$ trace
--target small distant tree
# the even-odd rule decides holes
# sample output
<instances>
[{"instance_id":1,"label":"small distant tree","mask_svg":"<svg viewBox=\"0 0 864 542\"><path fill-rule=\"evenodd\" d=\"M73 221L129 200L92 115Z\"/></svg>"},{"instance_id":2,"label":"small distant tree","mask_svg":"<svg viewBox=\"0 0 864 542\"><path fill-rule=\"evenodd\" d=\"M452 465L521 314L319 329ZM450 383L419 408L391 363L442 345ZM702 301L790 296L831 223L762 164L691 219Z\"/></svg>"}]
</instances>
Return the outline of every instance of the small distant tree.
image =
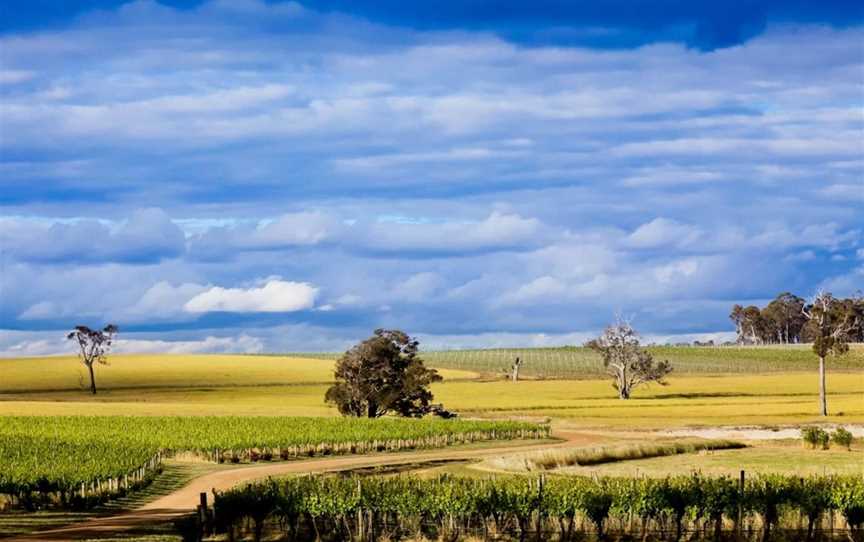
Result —
<instances>
[{"instance_id":1,"label":"small distant tree","mask_svg":"<svg viewBox=\"0 0 864 542\"><path fill-rule=\"evenodd\" d=\"M857 328L861 326L860 316L857 310L857 300L841 300L834 297L829 293L820 290L810 303L802 308L802 313L808 321L806 328L807 336L812 339L814 353L819 357L819 395L820 413L823 417L828 415L826 385L826 357L830 355L839 356L848 352L850 338Z\"/></svg>"},{"instance_id":2,"label":"small distant tree","mask_svg":"<svg viewBox=\"0 0 864 542\"><path fill-rule=\"evenodd\" d=\"M337 362L335 373L336 383L327 390L325 400L336 405L342 415L376 418L392 412L404 417L419 417L437 410L444 412L443 407L430 404L433 397L429 385L443 379L434 369L427 369L418 355L419 342L401 331L377 329L373 336L349 349Z\"/></svg>"},{"instance_id":3,"label":"small distant tree","mask_svg":"<svg viewBox=\"0 0 864 542\"><path fill-rule=\"evenodd\" d=\"M606 328L603 334L599 338L589 341L586 345L600 354L606 371L613 379L613 386L618 392L620 399L629 399L634 389L639 386L651 382L655 382L662 385L668 385L664 378L673 370L668 361L655 362L651 353L645 349L641 347L638 334L628 322L619 319L616 323Z\"/></svg>"},{"instance_id":4,"label":"small distant tree","mask_svg":"<svg viewBox=\"0 0 864 542\"><path fill-rule=\"evenodd\" d=\"M94 367L96 363L105 365L109 364L106 357L119 330L116 325L110 324L100 330L95 330L83 325L76 326L67 336L67 340L75 340L79 347L78 357L89 371L91 392L95 395L97 391L95 380Z\"/></svg>"}]
</instances>

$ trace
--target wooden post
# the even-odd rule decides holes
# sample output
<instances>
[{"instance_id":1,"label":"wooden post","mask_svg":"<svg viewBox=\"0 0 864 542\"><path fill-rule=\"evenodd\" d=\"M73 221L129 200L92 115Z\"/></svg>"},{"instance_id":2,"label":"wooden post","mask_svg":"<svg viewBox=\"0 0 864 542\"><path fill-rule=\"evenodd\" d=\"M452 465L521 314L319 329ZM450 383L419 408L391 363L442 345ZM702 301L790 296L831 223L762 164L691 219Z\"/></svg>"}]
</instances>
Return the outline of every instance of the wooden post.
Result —
<instances>
[{"instance_id":1,"label":"wooden post","mask_svg":"<svg viewBox=\"0 0 864 542\"><path fill-rule=\"evenodd\" d=\"M745 471L742 469L740 473L738 492L739 496L736 526L738 539L741 538L743 526L743 506L745 486Z\"/></svg>"},{"instance_id":2,"label":"wooden post","mask_svg":"<svg viewBox=\"0 0 864 542\"><path fill-rule=\"evenodd\" d=\"M209 529L207 496L207 492L200 492L199 516L200 526L201 526L200 530L203 535L209 534L210 529Z\"/></svg>"},{"instance_id":3,"label":"wooden post","mask_svg":"<svg viewBox=\"0 0 864 542\"><path fill-rule=\"evenodd\" d=\"M357 493L359 506L357 512L357 530L360 542L363 542L365 539L365 535L363 521L362 494L361 485L361 481L359 478L357 481Z\"/></svg>"}]
</instances>

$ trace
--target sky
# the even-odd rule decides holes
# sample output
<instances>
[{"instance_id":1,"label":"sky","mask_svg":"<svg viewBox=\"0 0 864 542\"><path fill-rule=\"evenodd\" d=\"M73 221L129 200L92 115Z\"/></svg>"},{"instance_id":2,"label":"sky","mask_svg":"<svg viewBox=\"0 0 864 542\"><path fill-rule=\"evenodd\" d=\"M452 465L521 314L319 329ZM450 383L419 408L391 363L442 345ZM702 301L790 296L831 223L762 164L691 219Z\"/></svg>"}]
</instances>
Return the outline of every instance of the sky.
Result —
<instances>
[{"instance_id":1,"label":"sky","mask_svg":"<svg viewBox=\"0 0 864 542\"><path fill-rule=\"evenodd\" d=\"M734 303L764 303L785 290L807 297L820 288L847 296L864 287L864 6L858 2L764 1L697 2L676 0L403 2L399 1L117 0L76 1L6 0L0 11L0 356L73 353L63 333L75 325L119 324L122 352L282 352L343 350L380 327L404 329L430 348L580 344L622 314L651 342L730 338L729 310Z\"/></svg>"}]
</instances>

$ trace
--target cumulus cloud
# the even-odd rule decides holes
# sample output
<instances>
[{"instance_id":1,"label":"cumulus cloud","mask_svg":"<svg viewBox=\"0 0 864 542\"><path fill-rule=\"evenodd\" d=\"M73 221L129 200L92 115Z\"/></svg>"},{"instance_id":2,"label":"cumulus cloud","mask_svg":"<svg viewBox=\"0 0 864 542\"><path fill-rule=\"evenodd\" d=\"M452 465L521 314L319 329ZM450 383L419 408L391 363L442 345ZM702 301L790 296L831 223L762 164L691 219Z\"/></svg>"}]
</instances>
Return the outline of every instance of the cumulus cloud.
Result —
<instances>
[{"instance_id":1,"label":"cumulus cloud","mask_svg":"<svg viewBox=\"0 0 864 542\"><path fill-rule=\"evenodd\" d=\"M179 10L156 2L132 2L42 31L1 35L0 112L5 134L0 172L5 218L0 219L0 328L61 328L69 323L117 321L126 329L188 329L178 341L242 335L253 324L265 349L340 348L379 326L398 326L441 337L511 334L515 339L599 329L619 309L645 315L642 325L660 335L729 329L728 305L736 299L759 299L833 280L837 288L855 285L864 229L860 207L862 156L860 102L861 26L775 25L738 46L706 52L664 39L642 47L523 46L488 32L443 32L394 27L289 3L219 1ZM286 321L303 320L307 328L284 328ZM264 279L276 273L294 280Z\"/></svg>"},{"instance_id":2,"label":"cumulus cloud","mask_svg":"<svg viewBox=\"0 0 864 542\"><path fill-rule=\"evenodd\" d=\"M9 256L18 261L41 263L58 263L79 262L84 263L109 262L151 263L182 255L185 250L185 237L182 231L162 209L152 208L132 211L127 219L116 222L99 221L91 219L57 221L31 220L13 217L0 219L0 242Z\"/></svg>"},{"instance_id":3,"label":"cumulus cloud","mask_svg":"<svg viewBox=\"0 0 864 542\"><path fill-rule=\"evenodd\" d=\"M379 221L370 225L366 228L359 228L355 231L357 247L371 252L388 253L404 252L409 254L424 253L434 253L449 254L467 252L479 252L497 250L515 250L528 248L542 242L546 233L540 221L534 218L526 218L514 213L504 213L495 211L483 220L472 222L433 222L409 223L394 221Z\"/></svg>"},{"instance_id":4,"label":"cumulus cloud","mask_svg":"<svg viewBox=\"0 0 864 542\"><path fill-rule=\"evenodd\" d=\"M289 248L313 246L333 240L342 234L345 226L335 215L318 212L285 213L272 220L260 221L256 224L243 224L230 226L209 228L190 239L190 245L193 256L208 259L224 259L243 252L277 250Z\"/></svg>"},{"instance_id":5,"label":"cumulus cloud","mask_svg":"<svg viewBox=\"0 0 864 542\"><path fill-rule=\"evenodd\" d=\"M640 226L628 236L627 243L631 246L637 248L656 248L669 245L686 246L696 243L702 236L702 231L698 228L660 217Z\"/></svg>"},{"instance_id":6,"label":"cumulus cloud","mask_svg":"<svg viewBox=\"0 0 864 542\"><path fill-rule=\"evenodd\" d=\"M292 312L312 308L319 290L308 283L277 280L269 280L262 287L240 288L226 288L214 286L196 295L184 304L184 310L195 313L220 311L225 312Z\"/></svg>"},{"instance_id":7,"label":"cumulus cloud","mask_svg":"<svg viewBox=\"0 0 864 542\"><path fill-rule=\"evenodd\" d=\"M147 338L136 338L128 339L120 337L114 343L112 351L116 353L159 353L180 354L203 353L261 353L266 349L261 338L244 334L237 336L216 336L210 335L194 340L167 340ZM75 345L66 340L63 333L55 332L15 332L6 330L0 333L0 357L26 357L60 355L76 355Z\"/></svg>"}]
</instances>

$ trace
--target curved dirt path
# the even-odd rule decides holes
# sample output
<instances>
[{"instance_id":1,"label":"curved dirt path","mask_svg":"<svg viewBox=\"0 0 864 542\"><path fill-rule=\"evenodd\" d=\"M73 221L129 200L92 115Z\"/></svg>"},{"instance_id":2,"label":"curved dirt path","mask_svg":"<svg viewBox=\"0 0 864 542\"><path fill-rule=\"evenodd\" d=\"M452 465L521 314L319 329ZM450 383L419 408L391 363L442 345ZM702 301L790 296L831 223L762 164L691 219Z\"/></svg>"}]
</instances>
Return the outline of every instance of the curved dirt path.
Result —
<instances>
[{"instance_id":1,"label":"curved dirt path","mask_svg":"<svg viewBox=\"0 0 864 542\"><path fill-rule=\"evenodd\" d=\"M193 479L185 486L167 495L158 498L134 510L110 516L101 517L4 541L45 541L72 540L109 535L168 521L190 513L199 503L200 493L208 493L208 504L213 502L213 490L223 491L242 484L272 477L294 474L333 472L369 467L403 465L448 460L472 459L516 452L543 450L592 443L597 439L595 435L580 433L557 433L553 436L563 440L526 445L518 441L488 448L444 449L423 451L384 453L372 455L349 455L315 459L290 461L212 472Z\"/></svg>"}]
</instances>

